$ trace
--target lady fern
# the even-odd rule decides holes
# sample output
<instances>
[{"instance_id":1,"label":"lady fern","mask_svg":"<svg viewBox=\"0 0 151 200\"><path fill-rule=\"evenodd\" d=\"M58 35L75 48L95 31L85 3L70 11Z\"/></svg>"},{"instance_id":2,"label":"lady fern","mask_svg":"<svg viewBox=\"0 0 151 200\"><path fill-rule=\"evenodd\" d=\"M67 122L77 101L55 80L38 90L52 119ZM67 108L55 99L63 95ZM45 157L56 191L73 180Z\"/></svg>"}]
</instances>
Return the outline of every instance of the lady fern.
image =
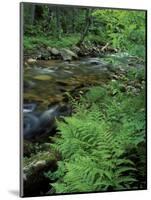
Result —
<instances>
[{"instance_id":1,"label":"lady fern","mask_svg":"<svg viewBox=\"0 0 151 200\"><path fill-rule=\"evenodd\" d=\"M58 170L53 173L50 172L46 175L52 180L56 180L56 182L51 184L55 189L56 193L90 192L91 191L101 191L127 189L135 188L135 183L139 181L135 177L137 173L137 168L135 163L130 159L129 155L133 150L138 148L141 143L145 141L145 125L144 110L139 106L143 104L144 98L138 97L139 101L131 95L127 95L126 93L121 93L117 87L117 94L110 97L112 86L103 88L97 87L92 88L86 95L84 99L83 96L80 101L74 104L75 113L70 117L65 118L64 122L58 122L59 135L52 147L61 154L62 158L58 165ZM83 111L81 107L85 106Z\"/></svg>"}]
</instances>

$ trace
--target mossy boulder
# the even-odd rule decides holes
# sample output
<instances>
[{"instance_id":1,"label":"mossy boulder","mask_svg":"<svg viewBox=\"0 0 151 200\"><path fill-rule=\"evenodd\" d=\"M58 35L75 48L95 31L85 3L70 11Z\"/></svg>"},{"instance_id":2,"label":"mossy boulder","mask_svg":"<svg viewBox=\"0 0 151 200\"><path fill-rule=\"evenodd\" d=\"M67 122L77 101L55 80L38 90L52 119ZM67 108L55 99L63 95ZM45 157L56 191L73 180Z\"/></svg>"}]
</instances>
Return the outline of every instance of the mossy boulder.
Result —
<instances>
[{"instance_id":1,"label":"mossy boulder","mask_svg":"<svg viewBox=\"0 0 151 200\"><path fill-rule=\"evenodd\" d=\"M38 61L37 60L33 58L29 58L27 61L28 64L34 64Z\"/></svg>"},{"instance_id":2,"label":"mossy boulder","mask_svg":"<svg viewBox=\"0 0 151 200\"><path fill-rule=\"evenodd\" d=\"M24 192L25 196L38 195L42 194L43 195L45 194L50 190L49 179L43 174L49 171L53 171L56 170L57 166L57 161L56 157L52 152L48 151L43 151L45 152L40 152L34 155L29 158L24 158L23 176L24 180Z\"/></svg>"},{"instance_id":3,"label":"mossy boulder","mask_svg":"<svg viewBox=\"0 0 151 200\"><path fill-rule=\"evenodd\" d=\"M60 54L59 50L55 48L51 48L51 54L55 56L58 56Z\"/></svg>"},{"instance_id":4,"label":"mossy boulder","mask_svg":"<svg viewBox=\"0 0 151 200\"><path fill-rule=\"evenodd\" d=\"M46 81L53 79L50 77L52 76L46 75L37 75L33 77L35 80Z\"/></svg>"},{"instance_id":5,"label":"mossy boulder","mask_svg":"<svg viewBox=\"0 0 151 200\"><path fill-rule=\"evenodd\" d=\"M62 59L65 61L70 61L74 59L77 59L78 58L77 54L70 50L66 48L62 48L60 51Z\"/></svg>"}]
</instances>

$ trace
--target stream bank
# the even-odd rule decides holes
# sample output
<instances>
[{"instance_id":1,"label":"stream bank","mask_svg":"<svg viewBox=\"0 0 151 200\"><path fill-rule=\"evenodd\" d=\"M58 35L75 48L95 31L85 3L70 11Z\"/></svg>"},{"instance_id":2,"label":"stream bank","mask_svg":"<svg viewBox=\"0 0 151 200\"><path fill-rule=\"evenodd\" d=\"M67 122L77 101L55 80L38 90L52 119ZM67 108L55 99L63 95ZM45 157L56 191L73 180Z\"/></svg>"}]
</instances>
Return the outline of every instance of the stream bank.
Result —
<instances>
[{"instance_id":1,"label":"stream bank","mask_svg":"<svg viewBox=\"0 0 151 200\"><path fill-rule=\"evenodd\" d=\"M140 68L143 64L139 62L133 57L129 56L126 54L120 55L115 54L111 55L107 55L106 57L85 57L79 58L75 60L69 60L65 61L58 59L52 60L41 60L37 59L36 62L28 63L27 66L25 62L24 71L24 105L34 104L37 106L28 113L30 113L39 118L41 115L52 108L52 106L58 105L62 108L66 108L71 105L69 105L69 94L73 97L78 100L79 96L84 94L88 91L90 87L95 86L100 86L107 83L112 80L121 79L125 77L125 73L131 68ZM36 196L41 195L48 194L49 183L47 178L44 176L44 172L56 170L56 163L59 158L50 150L49 143L53 142L52 138L57 134L55 127L46 133L45 129L37 138L28 139L24 141L24 174L25 192L25 196L30 196L32 193ZM140 86L139 83L133 83L134 87L131 89L134 89L136 93ZM53 123L48 125L47 129L51 128L52 124L54 125L55 121ZM37 177L37 175L41 179L33 179L33 177ZM125 90L124 85L120 89ZM64 111L65 113L69 110L65 109ZM67 115L71 115L70 111Z\"/></svg>"}]
</instances>

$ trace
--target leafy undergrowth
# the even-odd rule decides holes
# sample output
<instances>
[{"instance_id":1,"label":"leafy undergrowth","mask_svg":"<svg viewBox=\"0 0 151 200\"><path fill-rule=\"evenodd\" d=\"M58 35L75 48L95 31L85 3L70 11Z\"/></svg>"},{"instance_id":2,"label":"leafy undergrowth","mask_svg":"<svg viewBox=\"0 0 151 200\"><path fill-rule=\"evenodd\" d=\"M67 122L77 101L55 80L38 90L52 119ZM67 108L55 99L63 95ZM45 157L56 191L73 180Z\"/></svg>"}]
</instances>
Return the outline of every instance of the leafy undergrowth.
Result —
<instances>
[{"instance_id":1,"label":"leafy undergrowth","mask_svg":"<svg viewBox=\"0 0 151 200\"><path fill-rule=\"evenodd\" d=\"M25 51L31 51L29 50L33 51L37 49L37 48L41 48L43 46L47 47L48 46L60 48L66 47L70 47L75 44L76 44L79 38L79 35L74 35L70 36L62 37L62 38L58 40L56 37L56 39L52 37L38 36L34 36L30 37L28 36L24 36L24 47Z\"/></svg>"},{"instance_id":2,"label":"leafy undergrowth","mask_svg":"<svg viewBox=\"0 0 151 200\"><path fill-rule=\"evenodd\" d=\"M122 80L112 80L108 85L93 87L87 92L85 96L81 96L80 101L72 100L74 111L73 115L70 117L66 117L64 121L58 122L59 135L51 146L56 151L61 154L62 158L58 163L58 170L52 173L51 171L47 173L53 187L53 192L58 193L94 192L97 191L112 191L132 189L146 189L146 157L145 112L144 76L144 72L134 70L129 71ZM133 85L128 85L132 82Z\"/></svg>"}]
</instances>

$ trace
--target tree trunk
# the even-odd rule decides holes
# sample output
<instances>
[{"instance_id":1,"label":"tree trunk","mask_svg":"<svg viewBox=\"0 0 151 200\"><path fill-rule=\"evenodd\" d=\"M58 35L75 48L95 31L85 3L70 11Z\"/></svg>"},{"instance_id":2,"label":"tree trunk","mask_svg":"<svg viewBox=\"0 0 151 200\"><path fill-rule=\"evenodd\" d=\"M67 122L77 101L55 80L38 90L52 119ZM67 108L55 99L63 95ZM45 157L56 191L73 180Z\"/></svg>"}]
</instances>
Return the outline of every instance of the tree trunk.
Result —
<instances>
[{"instance_id":1,"label":"tree trunk","mask_svg":"<svg viewBox=\"0 0 151 200\"><path fill-rule=\"evenodd\" d=\"M56 36L59 40L61 37L61 31L60 18L60 10L57 6L56 8Z\"/></svg>"},{"instance_id":2,"label":"tree trunk","mask_svg":"<svg viewBox=\"0 0 151 200\"><path fill-rule=\"evenodd\" d=\"M68 23L67 22L68 16L66 8L62 8L62 13L61 20L62 30L65 35L67 32L67 25Z\"/></svg>"},{"instance_id":3,"label":"tree trunk","mask_svg":"<svg viewBox=\"0 0 151 200\"><path fill-rule=\"evenodd\" d=\"M35 24L34 23L35 17L35 6L36 5L32 4L31 9L31 25Z\"/></svg>"},{"instance_id":4,"label":"tree trunk","mask_svg":"<svg viewBox=\"0 0 151 200\"><path fill-rule=\"evenodd\" d=\"M51 21L53 17L52 14L53 16L52 12L51 7L48 6L48 11L47 24L47 28L48 26L47 30L49 34L51 30L51 25L50 27Z\"/></svg>"},{"instance_id":5,"label":"tree trunk","mask_svg":"<svg viewBox=\"0 0 151 200\"><path fill-rule=\"evenodd\" d=\"M77 46L80 46L83 42L85 38L87 35L89 28L91 24L91 11L92 10L88 9L86 11L85 23L86 22L85 24L85 28L82 34L81 33L81 37L77 44Z\"/></svg>"},{"instance_id":6,"label":"tree trunk","mask_svg":"<svg viewBox=\"0 0 151 200\"><path fill-rule=\"evenodd\" d=\"M75 9L73 7L72 18L72 33L75 33L75 16L76 18L75 13Z\"/></svg>"}]
</instances>

